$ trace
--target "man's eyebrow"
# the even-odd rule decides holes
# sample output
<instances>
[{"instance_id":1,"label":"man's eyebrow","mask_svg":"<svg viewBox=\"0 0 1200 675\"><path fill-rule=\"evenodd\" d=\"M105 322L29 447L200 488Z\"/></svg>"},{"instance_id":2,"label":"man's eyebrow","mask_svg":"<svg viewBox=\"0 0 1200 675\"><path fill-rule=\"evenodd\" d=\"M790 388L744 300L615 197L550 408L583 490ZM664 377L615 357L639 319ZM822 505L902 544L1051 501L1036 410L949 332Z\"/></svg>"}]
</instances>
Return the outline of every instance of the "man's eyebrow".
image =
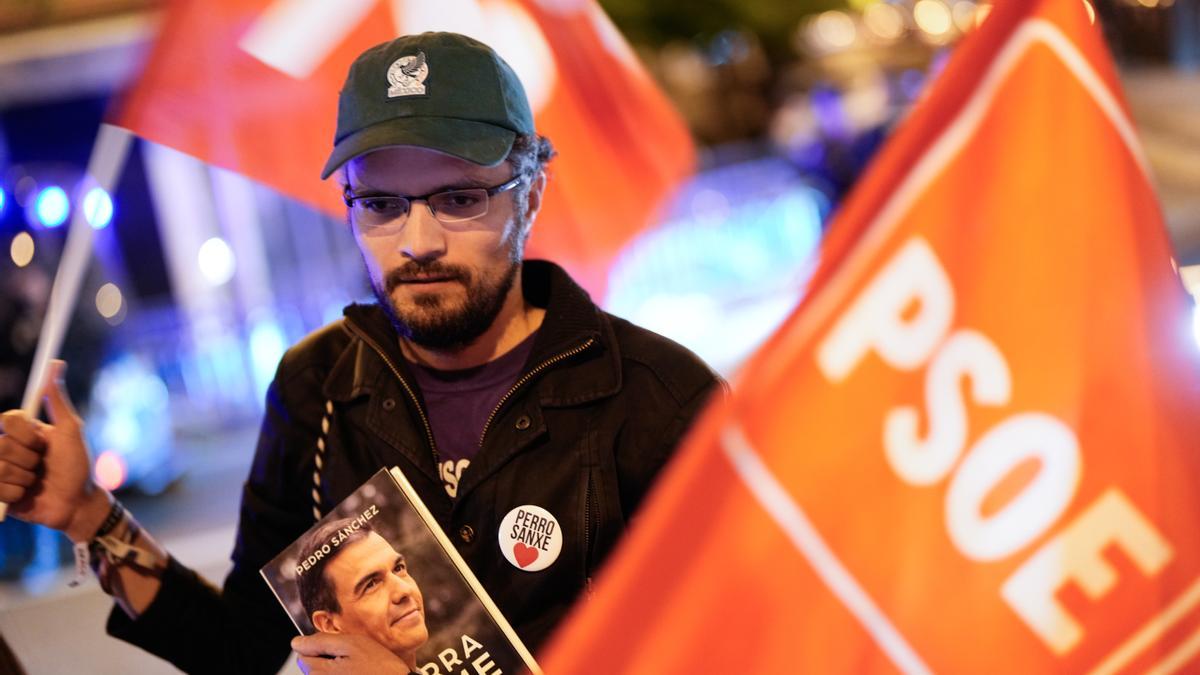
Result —
<instances>
[{"instance_id":1,"label":"man's eyebrow","mask_svg":"<svg viewBox=\"0 0 1200 675\"><path fill-rule=\"evenodd\" d=\"M380 572L376 571L373 571L362 577L355 585L353 590L356 597L362 594L363 591L366 584L380 576Z\"/></svg>"},{"instance_id":2,"label":"man's eyebrow","mask_svg":"<svg viewBox=\"0 0 1200 675\"><path fill-rule=\"evenodd\" d=\"M393 568L398 564L406 564L406 560L404 555L400 553L397 553L396 558L393 564Z\"/></svg>"}]
</instances>

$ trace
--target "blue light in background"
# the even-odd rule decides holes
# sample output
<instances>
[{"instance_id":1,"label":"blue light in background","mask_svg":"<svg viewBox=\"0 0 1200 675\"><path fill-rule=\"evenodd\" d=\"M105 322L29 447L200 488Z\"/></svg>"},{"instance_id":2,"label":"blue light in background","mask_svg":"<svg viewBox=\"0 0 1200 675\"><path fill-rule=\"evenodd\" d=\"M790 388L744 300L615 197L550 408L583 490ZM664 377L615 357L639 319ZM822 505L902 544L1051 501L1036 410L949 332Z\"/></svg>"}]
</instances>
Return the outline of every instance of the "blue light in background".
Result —
<instances>
[{"instance_id":1,"label":"blue light in background","mask_svg":"<svg viewBox=\"0 0 1200 675\"><path fill-rule=\"evenodd\" d=\"M925 82L925 75L916 69L909 69L902 72L899 78L899 83L904 96L910 101L914 101L919 97Z\"/></svg>"},{"instance_id":2,"label":"blue light in background","mask_svg":"<svg viewBox=\"0 0 1200 675\"><path fill-rule=\"evenodd\" d=\"M838 90L827 86L818 86L812 91L810 99L813 113L823 134L830 138L844 140L852 136L851 124L846 111L842 95Z\"/></svg>"},{"instance_id":3,"label":"blue light in background","mask_svg":"<svg viewBox=\"0 0 1200 675\"><path fill-rule=\"evenodd\" d=\"M694 177L673 200L664 223L643 233L624 250L611 269L605 306L608 310L673 339L692 349L720 372L728 374L790 313L802 294L807 278L816 264L822 221L829 205L823 194L803 181L787 162L771 159L724 166Z\"/></svg>"},{"instance_id":4,"label":"blue light in background","mask_svg":"<svg viewBox=\"0 0 1200 675\"><path fill-rule=\"evenodd\" d=\"M7 202L7 191L2 187L0 187L0 216L4 213Z\"/></svg>"},{"instance_id":5,"label":"blue light in background","mask_svg":"<svg viewBox=\"0 0 1200 675\"><path fill-rule=\"evenodd\" d=\"M1192 323L1193 331L1193 335L1197 344L1198 348L1200 348L1200 304L1193 306L1193 319Z\"/></svg>"},{"instance_id":6,"label":"blue light in background","mask_svg":"<svg viewBox=\"0 0 1200 675\"><path fill-rule=\"evenodd\" d=\"M88 221L94 229L101 229L105 227L111 222L114 211L113 201L108 193L103 188L95 187L88 191L83 201L84 212Z\"/></svg>"},{"instance_id":7,"label":"blue light in background","mask_svg":"<svg viewBox=\"0 0 1200 675\"><path fill-rule=\"evenodd\" d=\"M331 323L341 318L343 314L345 303L343 300L339 299L328 302L322 313L322 325Z\"/></svg>"},{"instance_id":8,"label":"blue light in background","mask_svg":"<svg viewBox=\"0 0 1200 675\"><path fill-rule=\"evenodd\" d=\"M35 213L39 222L47 228L54 228L63 224L68 216L70 205L66 192L59 186L50 186L40 191L35 200Z\"/></svg>"},{"instance_id":9,"label":"blue light in background","mask_svg":"<svg viewBox=\"0 0 1200 675\"><path fill-rule=\"evenodd\" d=\"M93 382L86 414L88 439L91 446L101 452L94 466L95 475L111 490L131 483L152 495L160 492L178 475L172 459L172 427L169 395L167 386L147 358L129 353L123 353L99 368Z\"/></svg>"},{"instance_id":10,"label":"blue light in background","mask_svg":"<svg viewBox=\"0 0 1200 675\"><path fill-rule=\"evenodd\" d=\"M276 321L268 318L255 322L250 332L248 344L251 363L256 388L257 400L263 400L270 382L287 347L287 343L282 329Z\"/></svg>"},{"instance_id":11,"label":"blue light in background","mask_svg":"<svg viewBox=\"0 0 1200 675\"><path fill-rule=\"evenodd\" d=\"M197 260L202 277L210 284L215 287L225 284L232 278L236 268L236 261L233 251L226 241L219 237L211 237L200 246L197 256Z\"/></svg>"}]
</instances>

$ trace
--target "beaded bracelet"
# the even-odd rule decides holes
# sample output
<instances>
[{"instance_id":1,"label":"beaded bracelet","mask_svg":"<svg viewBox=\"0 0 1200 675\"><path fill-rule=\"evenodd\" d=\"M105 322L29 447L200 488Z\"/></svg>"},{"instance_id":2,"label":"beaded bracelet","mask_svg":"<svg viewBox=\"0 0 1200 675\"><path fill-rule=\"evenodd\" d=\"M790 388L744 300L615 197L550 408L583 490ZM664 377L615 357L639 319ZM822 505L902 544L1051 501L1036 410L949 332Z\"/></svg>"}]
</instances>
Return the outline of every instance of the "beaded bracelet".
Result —
<instances>
[{"instance_id":1,"label":"beaded bracelet","mask_svg":"<svg viewBox=\"0 0 1200 675\"><path fill-rule=\"evenodd\" d=\"M113 497L113 502L105 519L90 539L84 542L74 544L75 570L75 575L68 585L73 588L80 585L86 577L88 568L95 568L95 558L92 554L92 549L96 546L99 539L111 533L123 519L126 512L122 504Z\"/></svg>"},{"instance_id":2,"label":"beaded bracelet","mask_svg":"<svg viewBox=\"0 0 1200 675\"><path fill-rule=\"evenodd\" d=\"M153 552L135 544L141 532L140 526L120 502L114 499L110 512L91 540L75 545L76 577L71 586L78 585L88 566L98 579L101 589L115 600L131 618L136 618L136 614L129 604L119 570L127 567L142 575L161 578L167 566L167 560ZM126 525L120 535L116 534L117 528L123 521Z\"/></svg>"},{"instance_id":3,"label":"beaded bracelet","mask_svg":"<svg viewBox=\"0 0 1200 675\"><path fill-rule=\"evenodd\" d=\"M93 541L109 534L121 521L125 514L125 510L120 501L114 498L112 506L107 516L90 540Z\"/></svg>"}]
</instances>

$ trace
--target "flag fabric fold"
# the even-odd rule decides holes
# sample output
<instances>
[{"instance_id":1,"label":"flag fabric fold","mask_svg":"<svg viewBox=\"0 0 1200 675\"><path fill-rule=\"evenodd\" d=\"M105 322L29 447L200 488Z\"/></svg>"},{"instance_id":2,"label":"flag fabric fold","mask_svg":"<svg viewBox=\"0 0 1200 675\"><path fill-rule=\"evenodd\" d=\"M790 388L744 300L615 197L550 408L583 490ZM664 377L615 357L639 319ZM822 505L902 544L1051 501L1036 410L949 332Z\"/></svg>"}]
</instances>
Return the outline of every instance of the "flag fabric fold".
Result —
<instances>
[{"instance_id":1,"label":"flag fabric fold","mask_svg":"<svg viewBox=\"0 0 1200 675\"><path fill-rule=\"evenodd\" d=\"M692 433L596 585L541 660L548 673L797 672L1124 672L1194 668L1200 645L1200 480L1195 452L1200 430L1200 367L1188 330L1190 305L1177 275L1158 206L1104 41L1081 0L1000 3L977 32L966 37L930 89L870 167L830 228L810 291L795 312L743 369L731 400L716 404Z\"/></svg>"}]
</instances>

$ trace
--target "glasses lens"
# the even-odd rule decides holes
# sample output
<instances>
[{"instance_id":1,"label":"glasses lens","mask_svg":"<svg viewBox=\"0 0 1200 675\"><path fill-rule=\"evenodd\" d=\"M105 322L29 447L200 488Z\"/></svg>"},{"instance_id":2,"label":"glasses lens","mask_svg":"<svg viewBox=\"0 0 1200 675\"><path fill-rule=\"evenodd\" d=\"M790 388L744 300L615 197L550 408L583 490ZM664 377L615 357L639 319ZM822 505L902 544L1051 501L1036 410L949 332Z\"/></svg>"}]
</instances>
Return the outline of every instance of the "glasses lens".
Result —
<instances>
[{"instance_id":1,"label":"glasses lens","mask_svg":"<svg viewBox=\"0 0 1200 675\"><path fill-rule=\"evenodd\" d=\"M488 197L486 189L474 189L456 190L439 193L429 197L429 203L439 220L446 222L462 221L477 218L487 213L488 207Z\"/></svg>"},{"instance_id":2,"label":"glasses lens","mask_svg":"<svg viewBox=\"0 0 1200 675\"><path fill-rule=\"evenodd\" d=\"M406 198L396 196L359 197L352 200L351 213L355 223L368 228L377 227L391 223L406 216L409 210L410 204Z\"/></svg>"}]
</instances>

